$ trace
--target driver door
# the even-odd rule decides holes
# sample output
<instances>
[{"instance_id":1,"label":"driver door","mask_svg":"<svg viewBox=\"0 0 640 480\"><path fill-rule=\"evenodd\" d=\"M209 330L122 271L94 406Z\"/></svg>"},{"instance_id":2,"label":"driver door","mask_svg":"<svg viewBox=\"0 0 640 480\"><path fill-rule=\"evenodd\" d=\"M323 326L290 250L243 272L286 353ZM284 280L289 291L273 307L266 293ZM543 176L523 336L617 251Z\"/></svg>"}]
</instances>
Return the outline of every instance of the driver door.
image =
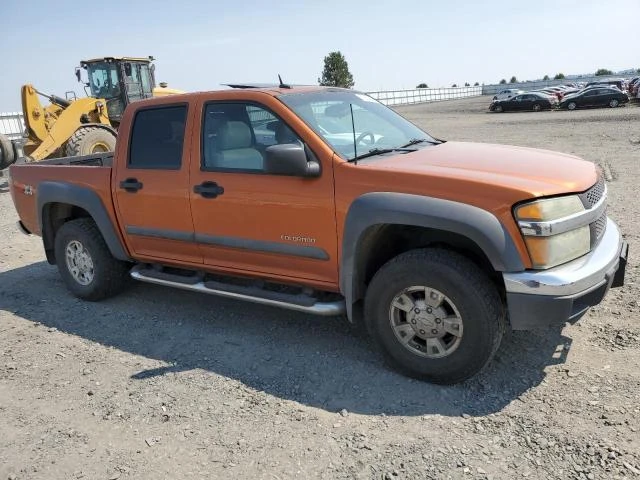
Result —
<instances>
[{"instance_id":1,"label":"driver door","mask_svg":"<svg viewBox=\"0 0 640 480\"><path fill-rule=\"evenodd\" d=\"M298 278L314 281L319 285L335 287L337 276L337 245L332 158L331 153L316 137L307 134L307 138L296 132L295 117L270 97L257 96L255 101L248 100L252 95L247 93L238 101L231 91L229 100L219 93L212 97L204 96L197 107L196 118L201 119L201 128L193 135L190 180L190 197L196 242L199 246L205 264L233 272L292 281ZM285 144L293 143L304 144L313 151L321 166L321 176L310 178L268 174L264 170L265 149L276 143ZM286 122L286 112L295 122Z\"/></svg>"}]
</instances>

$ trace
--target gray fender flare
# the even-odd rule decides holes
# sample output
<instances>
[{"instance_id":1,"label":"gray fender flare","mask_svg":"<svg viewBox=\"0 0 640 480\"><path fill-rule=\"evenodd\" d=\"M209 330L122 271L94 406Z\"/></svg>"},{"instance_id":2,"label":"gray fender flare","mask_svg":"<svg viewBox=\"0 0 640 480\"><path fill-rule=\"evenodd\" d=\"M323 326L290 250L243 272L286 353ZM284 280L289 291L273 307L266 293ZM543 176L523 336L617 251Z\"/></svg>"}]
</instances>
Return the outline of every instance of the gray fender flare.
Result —
<instances>
[{"instance_id":1,"label":"gray fender flare","mask_svg":"<svg viewBox=\"0 0 640 480\"><path fill-rule=\"evenodd\" d=\"M48 204L59 203L78 207L87 211L98 227L112 255L117 259L125 261L130 260L130 258L116 233L115 227L110 219L106 208L98 195L91 189L73 184L61 182L46 181L39 184L37 188L37 202L38 222L41 229L43 241L48 260L51 262L50 253L53 249L54 241Z\"/></svg>"},{"instance_id":2,"label":"gray fender flare","mask_svg":"<svg viewBox=\"0 0 640 480\"><path fill-rule=\"evenodd\" d=\"M366 193L355 199L350 206L345 221L342 243L342 254L340 274L340 290L346 300L348 318L352 319L353 304L363 298L363 282L356 267L356 261L361 252L361 239L368 228L378 225L391 224L422 227L454 233L467 238L475 243L484 253L496 271L524 271L524 265L512 238L502 224L492 213L477 207L462 203L419 195L385 192Z\"/></svg>"}]
</instances>

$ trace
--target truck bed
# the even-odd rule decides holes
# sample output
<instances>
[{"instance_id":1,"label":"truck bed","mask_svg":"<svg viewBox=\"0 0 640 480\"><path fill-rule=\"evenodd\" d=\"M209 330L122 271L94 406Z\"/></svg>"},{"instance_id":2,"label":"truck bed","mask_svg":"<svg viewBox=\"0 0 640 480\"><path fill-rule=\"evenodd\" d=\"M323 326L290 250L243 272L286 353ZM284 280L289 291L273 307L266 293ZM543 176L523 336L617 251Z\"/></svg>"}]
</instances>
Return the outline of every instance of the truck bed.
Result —
<instances>
[{"instance_id":1,"label":"truck bed","mask_svg":"<svg viewBox=\"0 0 640 480\"><path fill-rule=\"evenodd\" d=\"M83 156L63 157L37 162L29 162L19 161L9 167L10 182L9 188L22 223L27 230L37 235L41 234L38 220L37 193L40 186L43 182L52 182L76 185L96 193L100 198L110 215L114 215L111 192L111 175L113 160L113 152L108 152Z\"/></svg>"}]
</instances>

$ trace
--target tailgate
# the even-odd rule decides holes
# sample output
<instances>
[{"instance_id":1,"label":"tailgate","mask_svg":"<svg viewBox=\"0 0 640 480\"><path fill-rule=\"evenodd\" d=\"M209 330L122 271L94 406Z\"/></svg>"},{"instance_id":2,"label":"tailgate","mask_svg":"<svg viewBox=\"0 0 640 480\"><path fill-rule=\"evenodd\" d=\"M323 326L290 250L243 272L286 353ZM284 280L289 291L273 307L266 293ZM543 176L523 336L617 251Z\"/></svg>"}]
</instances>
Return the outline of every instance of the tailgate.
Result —
<instances>
[{"instance_id":1,"label":"tailgate","mask_svg":"<svg viewBox=\"0 0 640 480\"><path fill-rule=\"evenodd\" d=\"M112 214L113 210L110 187L111 175L111 166L61 165L33 162L35 163L15 164L9 167L9 189L16 209L21 221L26 229L35 234L40 235L40 227L38 219L37 202L38 186L44 182L55 182L71 184L85 187L97 193L103 202L108 211Z\"/></svg>"}]
</instances>

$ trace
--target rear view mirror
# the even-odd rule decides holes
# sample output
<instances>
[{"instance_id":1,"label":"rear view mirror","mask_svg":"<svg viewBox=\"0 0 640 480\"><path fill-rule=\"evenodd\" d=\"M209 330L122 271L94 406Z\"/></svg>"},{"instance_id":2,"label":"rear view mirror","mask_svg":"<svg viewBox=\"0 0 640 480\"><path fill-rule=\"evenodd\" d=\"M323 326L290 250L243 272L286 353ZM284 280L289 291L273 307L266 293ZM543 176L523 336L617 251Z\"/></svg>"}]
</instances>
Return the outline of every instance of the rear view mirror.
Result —
<instances>
[{"instance_id":1,"label":"rear view mirror","mask_svg":"<svg viewBox=\"0 0 640 480\"><path fill-rule=\"evenodd\" d=\"M81 75L80 68L76 66L75 73L78 82L81 82Z\"/></svg>"},{"instance_id":2,"label":"rear view mirror","mask_svg":"<svg viewBox=\"0 0 640 480\"><path fill-rule=\"evenodd\" d=\"M337 104L331 105L326 108L324 112L325 116L330 117L338 117L338 118L350 115L350 109L348 103L339 103Z\"/></svg>"},{"instance_id":3,"label":"rear view mirror","mask_svg":"<svg viewBox=\"0 0 640 480\"><path fill-rule=\"evenodd\" d=\"M308 159L304 148L297 144L278 144L266 147L265 169L265 173L269 174L306 177L315 177L319 176L321 171L319 162L314 159Z\"/></svg>"}]
</instances>

